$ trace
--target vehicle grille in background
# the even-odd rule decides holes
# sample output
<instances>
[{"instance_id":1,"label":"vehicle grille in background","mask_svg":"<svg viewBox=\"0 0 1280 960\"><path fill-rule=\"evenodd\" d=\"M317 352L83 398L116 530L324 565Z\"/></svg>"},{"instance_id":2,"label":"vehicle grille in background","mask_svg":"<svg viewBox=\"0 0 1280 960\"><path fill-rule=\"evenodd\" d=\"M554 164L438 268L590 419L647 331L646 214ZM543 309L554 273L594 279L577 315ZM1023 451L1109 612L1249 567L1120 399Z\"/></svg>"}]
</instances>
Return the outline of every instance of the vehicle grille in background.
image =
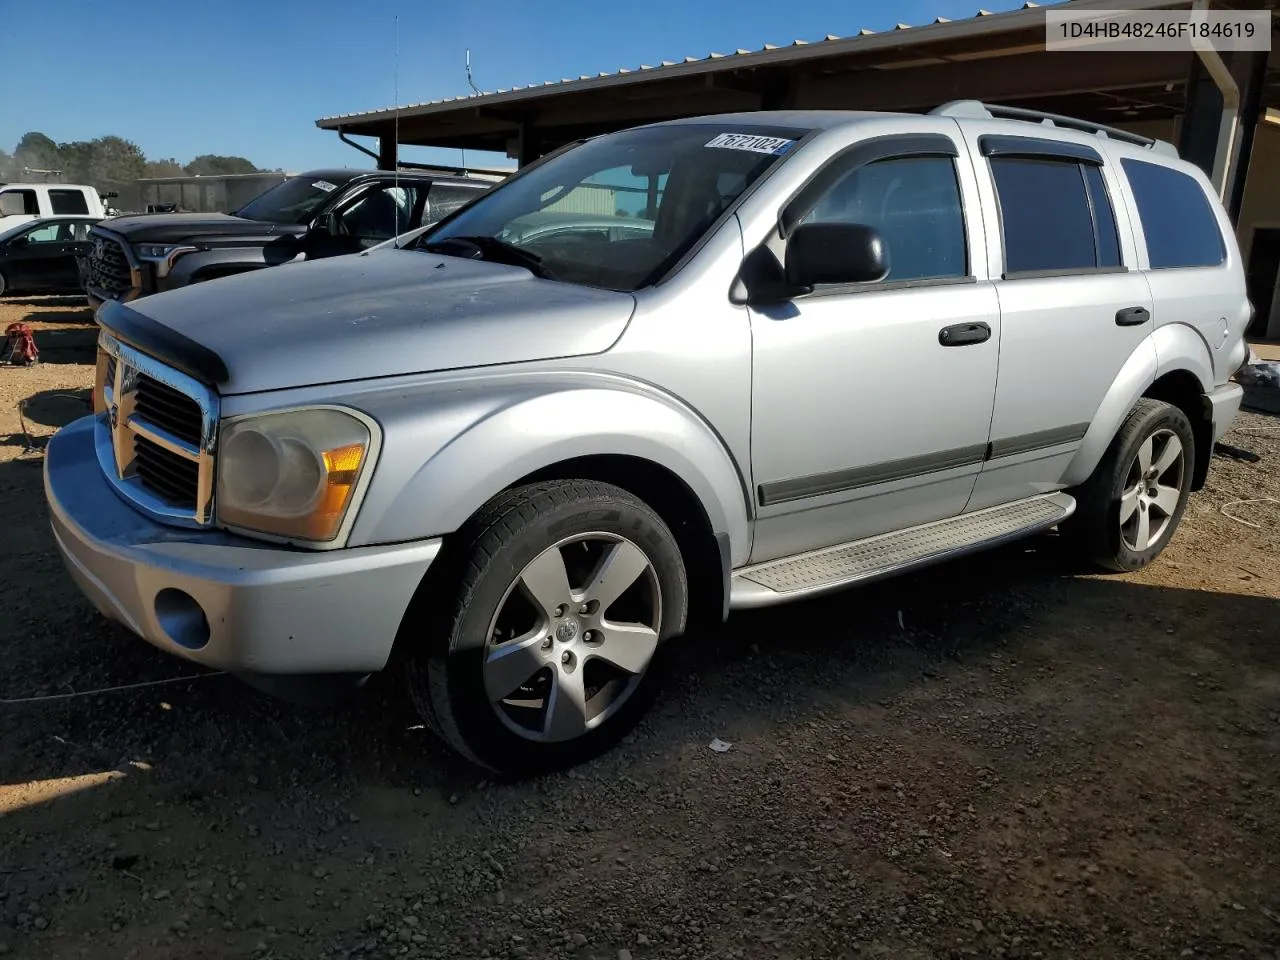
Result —
<instances>
[{"instance_id":1,"label":"vehicle grille in background","mask_svg":"<svg viewBox=\"0 0 1280 960\"><path fill-rule=\"evenodd\" d=\"M132 272L124 249L120 241L93 234L93 244L90 254L85 258L86 272L85 281L87 285L108 293L114 294L130 289L133 285Z\"/></svg>"},{"instance_id":2,"label":"vehicle grille in background","mask_svg":"<svg viewBox=\"0 0 1280 960\"><path fill-rule=\"evenodd\" d=\"M139 418L169 433L194 447L199 448L202 429L202 413L198 404L191 398L177 390L145 374L138 374L134 395L134 415Z\"/></svg>"}]
</instances>

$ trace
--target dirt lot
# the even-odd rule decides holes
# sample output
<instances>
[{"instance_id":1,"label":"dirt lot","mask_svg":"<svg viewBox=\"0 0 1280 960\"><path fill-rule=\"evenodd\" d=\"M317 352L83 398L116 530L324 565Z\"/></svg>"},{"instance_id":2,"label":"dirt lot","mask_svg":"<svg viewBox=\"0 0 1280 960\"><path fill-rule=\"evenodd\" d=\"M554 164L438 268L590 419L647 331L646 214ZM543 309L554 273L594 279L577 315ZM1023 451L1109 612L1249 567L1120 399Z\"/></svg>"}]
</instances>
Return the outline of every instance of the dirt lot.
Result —
<instances>
[{"instance_id":1,"label":"dirt lot","mask_svg":"<svg viewBox=\"0 0 1280 960\"><path fill-rule=\"evenodd\" d=\"M222 675L133 691L0 705L0 955L27 958L574 958L646 958L1280 957L1280 553L1277 504L1224 505L1280 495L1280 418L1247 413L1226 440L1261 459L1217 457L1208 488L1195 497L1175 542L1156 565L1134 576L1091 576L1069 567L1048 537L821 602L737 616L718 634L691 638L660 708L629 741L590 767L530 784L488 784L436 748L390 690L377 687L346 708L321 712L277 703ZM0 547L0 699L56 695L199 673L103 622L76 593L53 551L41 491L41 438L78 413L91 377L88 319L69 303L7 302L0 320L40 319L45 363L35 369L0 369L0 492L6 521ZM19 426L17 402L24 398L31 446ZM714 736L733 743L728 753L707 748Z\"/></svg>"}]
</instances>

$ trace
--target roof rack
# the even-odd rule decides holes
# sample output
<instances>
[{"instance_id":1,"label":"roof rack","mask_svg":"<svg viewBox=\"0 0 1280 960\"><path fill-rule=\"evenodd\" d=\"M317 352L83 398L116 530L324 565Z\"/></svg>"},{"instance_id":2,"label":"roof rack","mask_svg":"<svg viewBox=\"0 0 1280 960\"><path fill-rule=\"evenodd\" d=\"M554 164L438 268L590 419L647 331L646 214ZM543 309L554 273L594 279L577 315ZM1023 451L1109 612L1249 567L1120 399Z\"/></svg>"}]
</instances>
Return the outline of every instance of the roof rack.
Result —
<instances>
[{"instance_id":1,"label":"roof rack","mask_svg":"<svg viewBox=\"0 0 1280 960\"><path fill-rule=\"evenodd\" d=\"M1178 153L1174 145L1166 141L1143 136L1113 127L1056 114L1033 110L985 103L975 100L954 100L929 110L930 115L975 119L1016 119L1056 127L1076 130L1148 148L1155 152L1177 157Z\"/></svg>"}]
</instances>

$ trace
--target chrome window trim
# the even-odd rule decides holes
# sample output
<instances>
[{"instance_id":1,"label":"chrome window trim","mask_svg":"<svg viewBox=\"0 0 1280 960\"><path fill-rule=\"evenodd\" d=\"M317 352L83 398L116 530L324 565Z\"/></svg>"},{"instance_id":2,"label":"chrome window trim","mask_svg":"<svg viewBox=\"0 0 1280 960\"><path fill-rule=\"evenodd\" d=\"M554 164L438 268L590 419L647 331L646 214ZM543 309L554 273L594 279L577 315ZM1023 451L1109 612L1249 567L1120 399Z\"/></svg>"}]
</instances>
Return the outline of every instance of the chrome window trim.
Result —
<instances>
[{"instance_id":1,"label":"chrome window trim","mask_svg":"<svg viewBox=\"0 0 1280 960\"><path fill-rule=\"evenodd\" d=\"M150 357L103 331L99 337L99 350L108 357L115 357L113 376L106 382L107 362L102 363L103 379L101 390L103 410L98 413L95 428L95 449L100 466L117 494L145 514L162 523L191 528L210 528L214 521L215 452L220 403L217 393L197 380ZM198 478L195 509L173 506L145 488L134 474L135 437L142 437L195 464ZM195 447L134 412L137 378L141 373L191 399L199 408L201 416L201 435Z\"/></svg>"}]
</instances>

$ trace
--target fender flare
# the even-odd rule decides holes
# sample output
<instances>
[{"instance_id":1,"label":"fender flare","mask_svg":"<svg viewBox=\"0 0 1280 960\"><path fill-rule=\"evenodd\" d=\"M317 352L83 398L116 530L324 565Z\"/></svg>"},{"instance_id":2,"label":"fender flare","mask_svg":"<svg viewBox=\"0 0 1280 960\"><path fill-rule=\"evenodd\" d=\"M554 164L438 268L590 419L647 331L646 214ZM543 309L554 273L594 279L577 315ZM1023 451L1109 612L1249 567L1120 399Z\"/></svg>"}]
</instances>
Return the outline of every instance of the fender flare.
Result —
<instances>
[{"instance_id":1,"label":"fender flare","mask_svg":"<svg viewBox=\"0 0 1280 960\"><path fill-rule=\"evenodd\" d=\"M1194 376L1202 393L1211 391L1214 383L1212 355L1200 333L1187 324L1171 323L1158 328L1138 345L1126 360L1092 418L1091 424L1061 480L1068 488L1082 483L1092 474L1135 404L1158 379L1171 373L1182 371Z\"/></svg>"},{"instance_id":2,"label":"fender flare","mask_svg":"<svg viewBox=\"0 0 1280 960\"><path fill-rule=\"evenodd\" d=\"M577 457L618 455L641 459L666 469L682 480L705 511L713 536L728 538L732 564L744 564L750 550L748 486L727 446L705 421L677 399L638 384L601 383L595 382L561 382L504 391L481 403L455 396L458 405L440 419L451 424L448 435L429 443L429 455L386 480L396 489L376 490L384 464L380 464L352 532L351 543L386 543L442 536L454 532L490 498L525 477ZM387 423L383 451L414 449L395 439L397 424Z\"/></svg>"}]
</instances>

